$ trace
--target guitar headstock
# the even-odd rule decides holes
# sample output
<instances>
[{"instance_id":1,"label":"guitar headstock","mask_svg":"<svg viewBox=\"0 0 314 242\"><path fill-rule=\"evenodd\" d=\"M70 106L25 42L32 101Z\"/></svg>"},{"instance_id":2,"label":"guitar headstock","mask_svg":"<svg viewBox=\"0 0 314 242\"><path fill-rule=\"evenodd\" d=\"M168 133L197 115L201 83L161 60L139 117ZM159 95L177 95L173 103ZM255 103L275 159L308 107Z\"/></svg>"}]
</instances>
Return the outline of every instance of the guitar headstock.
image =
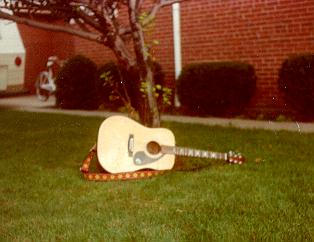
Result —
<instances>
[{"instance_id":1,"label":"guitar headstock","mask_svg":"<svg viewBox=\"0 0 314 242\"><path fill-rule=\"evenodd\" d=\"M227 162L231 164L238 164L240 165L244 163L245 161L245 160L244 156L240 153L232 151L229 151L228 153L228 157Z\"/></svg>"}]
</instances>

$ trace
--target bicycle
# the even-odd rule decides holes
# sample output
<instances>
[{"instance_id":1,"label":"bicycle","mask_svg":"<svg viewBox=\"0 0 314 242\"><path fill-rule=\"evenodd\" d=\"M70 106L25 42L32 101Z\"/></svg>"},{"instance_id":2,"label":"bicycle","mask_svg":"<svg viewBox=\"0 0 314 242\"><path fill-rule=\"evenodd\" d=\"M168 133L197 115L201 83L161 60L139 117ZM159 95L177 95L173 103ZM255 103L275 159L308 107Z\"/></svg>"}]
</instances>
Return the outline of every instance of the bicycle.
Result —
<instances>
[{"instance_id":1,"label":"bicycle","mask_svg":"<svg viewBox=\"0 0 314 242\"><path fill-rule=\"evenodd\" d=\"M53 95L56 91L56 87L55 78L53 70L53 67L56 63L59 67L63 65L63 62L59 60L60 59L56 56L51 56L48 58L47 65L47 70L40 72L35 84L37 98L41 101L47 101L49 97L49 96Z\"/></svg>"}]
</instances>

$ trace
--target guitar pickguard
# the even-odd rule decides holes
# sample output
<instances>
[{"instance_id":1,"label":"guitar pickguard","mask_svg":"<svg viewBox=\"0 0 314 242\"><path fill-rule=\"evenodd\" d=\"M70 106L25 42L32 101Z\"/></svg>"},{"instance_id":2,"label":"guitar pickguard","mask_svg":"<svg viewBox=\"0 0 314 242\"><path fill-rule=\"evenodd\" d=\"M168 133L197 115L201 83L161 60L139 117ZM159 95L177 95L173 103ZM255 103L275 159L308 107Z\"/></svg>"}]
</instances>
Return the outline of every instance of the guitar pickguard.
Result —
<instances>
[{"instance_id":1,"label":"guitar pickguard","mask_svg":"<svg viewBox=\"0 0 314 242\"><path fill-rule=\"evenodd\" d=\"M161 159L164 155L165 154L159 154L161 155L157 157L153 157L155 158L149 156L143 151L139 151L137 152L136 152L133 158L133 161L135 165L143 165L155 162Z\"/></svg>"}]
</instances>

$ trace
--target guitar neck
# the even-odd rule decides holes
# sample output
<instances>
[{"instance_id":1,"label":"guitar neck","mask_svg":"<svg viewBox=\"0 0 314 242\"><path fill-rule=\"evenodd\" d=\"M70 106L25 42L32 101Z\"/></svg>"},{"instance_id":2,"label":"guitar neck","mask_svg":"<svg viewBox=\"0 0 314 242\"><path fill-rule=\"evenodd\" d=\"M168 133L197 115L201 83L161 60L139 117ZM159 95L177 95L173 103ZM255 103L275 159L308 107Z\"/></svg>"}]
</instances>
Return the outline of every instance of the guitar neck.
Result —
<instances>
[{"instance_id":1,"label":"guitar neck","mask_svg":"<svg viewBox=\"0 0 314 242\"><path fill-rule=\"evenodd\" d=\"M214 152L206 150L202 150L189 148L185 147L169 146L161 146L161 152L165 154L173 154L178 156L195 157L205 158L212 159L223 160L228 161L229 157L228 158L228 153L224 153Z\"/></svg>"}]
</instances>

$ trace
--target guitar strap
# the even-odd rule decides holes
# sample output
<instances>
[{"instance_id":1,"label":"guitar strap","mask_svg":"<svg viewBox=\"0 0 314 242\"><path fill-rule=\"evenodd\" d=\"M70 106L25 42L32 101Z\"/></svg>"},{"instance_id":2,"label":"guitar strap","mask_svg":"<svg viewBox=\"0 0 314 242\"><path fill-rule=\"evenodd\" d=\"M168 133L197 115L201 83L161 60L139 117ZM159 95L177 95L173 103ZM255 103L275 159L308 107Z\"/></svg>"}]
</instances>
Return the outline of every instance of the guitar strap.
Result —
<instances>
[{"instance_id":1,"label":"guitar strap","mask_svg":"<svg viewBox=\"0 0 314 242\"><path fill-rule=\"evenodd\" d=\"M89 169L91 162L94 158L97 152L96 145L96 143L90 150L87 156L83 161L82 167L80 169L85 179L91 181L110 181L125 180L140 179L152 177L165 173L165 171L151 170L143 170L131 172L113 174L104 172L100 173L93 173L89 171Z\"/></svg>"}]
</instances>

